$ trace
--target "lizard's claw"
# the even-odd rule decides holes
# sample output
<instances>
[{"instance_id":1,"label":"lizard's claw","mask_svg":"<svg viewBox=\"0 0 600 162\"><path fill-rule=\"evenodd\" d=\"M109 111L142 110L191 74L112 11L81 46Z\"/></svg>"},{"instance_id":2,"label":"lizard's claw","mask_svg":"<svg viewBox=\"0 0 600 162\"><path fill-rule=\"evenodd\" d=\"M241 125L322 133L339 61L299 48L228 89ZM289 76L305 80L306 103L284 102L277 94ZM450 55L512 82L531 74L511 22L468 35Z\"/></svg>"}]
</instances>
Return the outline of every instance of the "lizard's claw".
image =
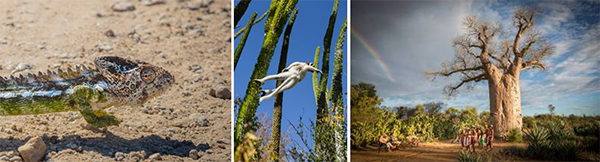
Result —
<instances>
[{"instance_id":1,"label":"lizard's claw","mask_svg":"<svg viewBox=\"0 0 600 162\"><path fill-rule=\"evenodd\" d=\"M86 110L86 113L82 113L83 116L87 123L96 128L101 128L109 126L114 126L118 125L123 121L112 114L109 113L104 111L94 111L88 114Z\"/></svg>"},{"instance_id":2,"label":"lizard's claw","mask_svg":"<svg viewBox=\"0 0 600 162\"><path fill-rule=\"evenodd\" d=\"M97 128L101 128L109 126L118 125L122 122L122 120L118 118L111 114L109 114L101 117L97 117L95 121L93 122L89 122L88 120L88 123L92 125L92 126Z\"/></svg>"}]
</instances>

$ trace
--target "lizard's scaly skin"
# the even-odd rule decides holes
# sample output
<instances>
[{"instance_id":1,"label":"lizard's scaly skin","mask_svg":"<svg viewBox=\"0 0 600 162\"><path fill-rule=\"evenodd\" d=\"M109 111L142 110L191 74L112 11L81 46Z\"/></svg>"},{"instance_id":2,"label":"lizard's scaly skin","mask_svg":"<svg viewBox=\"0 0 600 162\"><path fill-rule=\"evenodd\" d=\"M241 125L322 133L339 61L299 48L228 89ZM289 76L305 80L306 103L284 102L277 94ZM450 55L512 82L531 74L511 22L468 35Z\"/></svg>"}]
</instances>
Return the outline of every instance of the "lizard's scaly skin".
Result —
<instances>
[{"instance_id":1,"label":"lizard's scaly skin","mask_svg":"<svg viewBox=\"0 0 600 162\"><path fill-rule=\"evenodd\" d=\"M142 105L149 99L159 95L170 87L175 80L169 72L157 66L145 62L129 60L114 56L105 56L94 59L95 69L79 66L74 69L69 68L65 70L49 71L45 73L31 74L7 77L7 78L0 77L0 115L15 115L38 114L79 110L86 121L96 127L102 127L119 124L121 120L102 110L109 107L128 105L135 107Z\"/></svg>"}]
</instances>

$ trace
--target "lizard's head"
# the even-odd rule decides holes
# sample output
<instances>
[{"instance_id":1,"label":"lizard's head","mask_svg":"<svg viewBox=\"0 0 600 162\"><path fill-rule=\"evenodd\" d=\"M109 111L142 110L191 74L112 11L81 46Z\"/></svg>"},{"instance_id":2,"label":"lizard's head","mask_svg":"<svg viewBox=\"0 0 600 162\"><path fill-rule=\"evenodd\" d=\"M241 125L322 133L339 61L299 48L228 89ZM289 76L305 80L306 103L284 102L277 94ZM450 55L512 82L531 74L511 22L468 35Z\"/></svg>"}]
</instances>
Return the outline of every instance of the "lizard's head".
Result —
<instances>
[{"instance_id":1,"label":"lizard's head","mask_svg":"<svg viewBox=\"0 0 600 162\"><path fill-rule=\"evenodd\" d=\"M147 100L158 96L167 90L175 81L174 77L169 72L162 68L142 61L135 60L135 61L113 56L103 56L95 59L95 63L102 75L108 83L108 91L114 95L120 103L127 103L131 105L140 105L146 102Z\"/></svg>"}]
</instances>

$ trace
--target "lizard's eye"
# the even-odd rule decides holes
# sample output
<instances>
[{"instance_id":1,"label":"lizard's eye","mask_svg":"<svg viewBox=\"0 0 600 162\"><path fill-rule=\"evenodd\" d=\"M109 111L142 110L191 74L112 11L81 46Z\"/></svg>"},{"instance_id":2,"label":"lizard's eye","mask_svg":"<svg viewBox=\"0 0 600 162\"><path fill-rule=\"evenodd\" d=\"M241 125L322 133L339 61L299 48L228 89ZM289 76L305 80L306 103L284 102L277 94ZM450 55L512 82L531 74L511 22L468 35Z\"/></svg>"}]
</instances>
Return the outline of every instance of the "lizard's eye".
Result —
<instances>
[{"instance_id":1,"label":"lizard's eye","mask_svg":"<svg viewBox=\"0 0 600 162\"><path fill-rule=\"evenodd\" d=\"M150 83L154 81L155 77L155 72L150 68L143 68L141 72L141 76L140 76L142 80L146 83Z\"/></svg>"}]
</instances>

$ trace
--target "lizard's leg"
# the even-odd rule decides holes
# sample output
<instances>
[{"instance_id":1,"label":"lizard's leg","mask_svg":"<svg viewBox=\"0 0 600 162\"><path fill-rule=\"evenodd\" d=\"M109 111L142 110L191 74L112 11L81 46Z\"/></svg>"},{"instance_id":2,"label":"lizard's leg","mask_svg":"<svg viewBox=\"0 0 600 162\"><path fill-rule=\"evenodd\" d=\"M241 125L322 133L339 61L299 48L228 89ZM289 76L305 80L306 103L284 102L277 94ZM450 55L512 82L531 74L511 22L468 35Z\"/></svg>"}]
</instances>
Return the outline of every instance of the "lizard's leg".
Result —
<instances>
[{"instance_id":1,"label":"lizard's leg","mask_svg":"<svg viewBox=\"0 0 600 162\"><path fill-rule=\"evenodd\" d=\"M107 102L107 99L104 92L89 86L79 85L73 88L73 92L69 99L72 106L76 106L86 121L88 123L97 128L105 127L120 124L121 120L111 114L100 109L94 110L93 105L101 105Z\"/></svg>"}]
</instances>

